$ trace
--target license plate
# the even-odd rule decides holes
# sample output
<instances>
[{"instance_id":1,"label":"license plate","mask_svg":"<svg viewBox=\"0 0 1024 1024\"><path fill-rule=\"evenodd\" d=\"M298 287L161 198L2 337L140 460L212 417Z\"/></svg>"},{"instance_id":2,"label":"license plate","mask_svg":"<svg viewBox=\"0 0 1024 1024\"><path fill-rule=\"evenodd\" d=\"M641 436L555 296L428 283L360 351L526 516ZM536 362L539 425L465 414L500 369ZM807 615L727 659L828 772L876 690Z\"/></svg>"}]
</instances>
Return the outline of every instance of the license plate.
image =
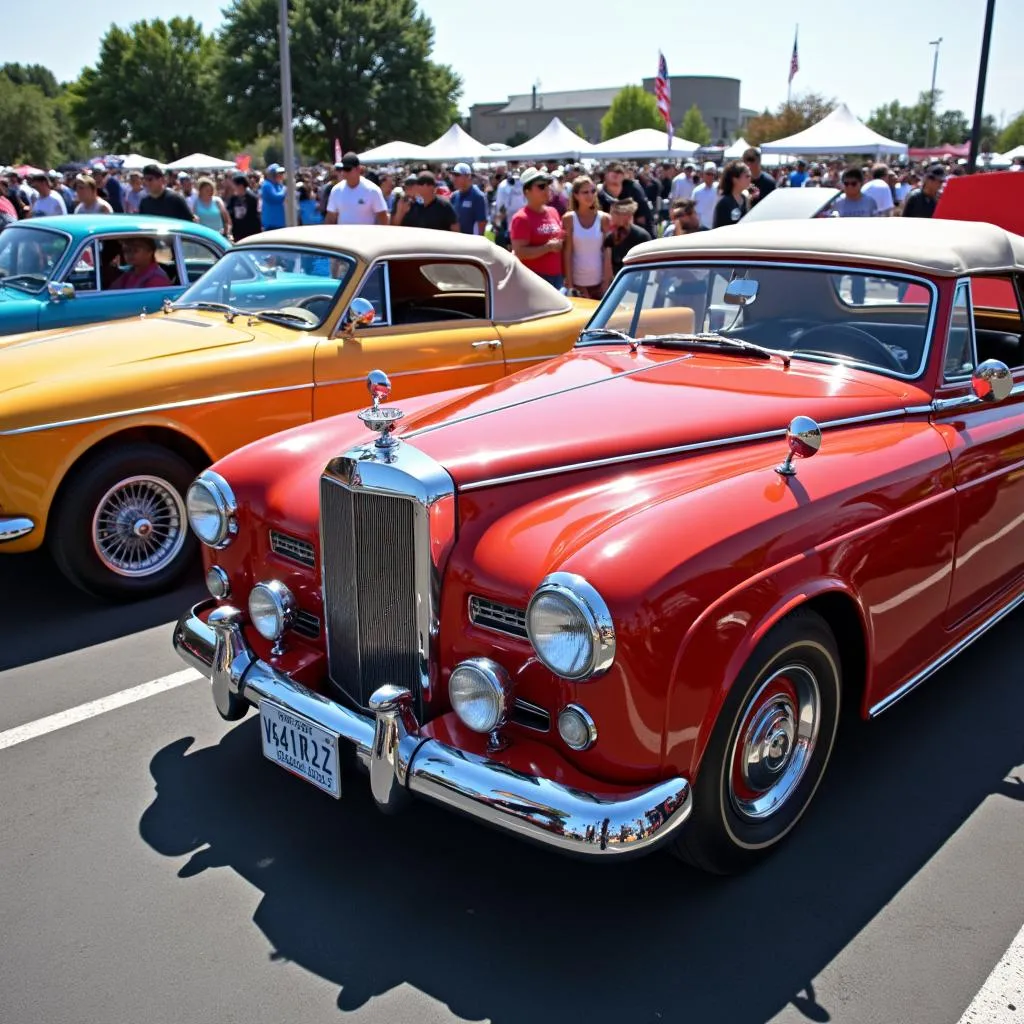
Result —
<instances>
[{"instance_id":1,"label":"license plate","mask_svg":"<svg viewBox=\"0 0 1024 1024\"><path fill-rule=\"evenodd\" d=\"M338 735L295 713L265 698L259 702L262 745L264 756L337 799L341 796L340 777L338 759Z\"/></svg>"}]
</instances>

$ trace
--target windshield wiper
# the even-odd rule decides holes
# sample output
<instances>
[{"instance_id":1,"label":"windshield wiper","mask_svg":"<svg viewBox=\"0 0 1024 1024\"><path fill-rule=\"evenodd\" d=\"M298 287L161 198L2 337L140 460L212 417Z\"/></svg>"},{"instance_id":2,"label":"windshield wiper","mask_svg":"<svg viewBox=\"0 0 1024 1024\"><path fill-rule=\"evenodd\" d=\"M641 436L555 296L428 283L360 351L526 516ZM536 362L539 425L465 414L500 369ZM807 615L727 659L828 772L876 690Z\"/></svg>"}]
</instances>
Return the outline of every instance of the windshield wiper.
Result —
<instances>
[{"instance_id":1,"label":"windshield wiper","mask_svg":"<svg viewBox=\"0 0 1024 1024\"><path fill-rule=\"evenodd\" d=\"M766 360L770 360L773 356L778 357L787 369L791 363L791 353L764 347L738 338L728 337L712 332L710 333L671 333L659 335L650 335L643 338L642 343L646 345L667 343L679 347L712 348L721 352L733 352Z\"/></svg>"},{"instance_id":2,"label":"windshield wiper","mask_svg":"<svg viewBox=\"0 0 1024 1024\"><path fill-rule=\"evenodd\" d=\"M605 327L589 327L583 329L580 333L581 338L587 335L592 335L613 338L626 342L632 346L637 344L636 339L621 331Z\"/></svg>"},{"instance_id":3,"label":"windshield wiper","mask_svg":"<svg viewBox=\"0 0 1024 1024\"><path fill-rule=\"evenodd\" d=\"M306 327L312 327L316 325L309 319L296 313L288 312L290 311L268 309L268 310L251 311L246 314L249 318L250 324L256 320L267 320L269 321L282 320L290 322L300 323Z\"/></svg>"},{"instance_id":4,"label":"windshield wiper","mask_svg":"<svg viewBox=\"0 0 1024 1024\"><path fill-rule=\"evenodd\" d=\"M232 322L237 315L245 315L245 311L224 303L208 301L197 301L185 303L177 303L166 301L164 307L165 312L186 309L196 309L223 313L228 323Z\"/></svg>"},{"instance_id":5,"label":"windshield wiper","mask_svg":"<svg viewBox=\"0 0 1024 1024\"><path fill-rule=\"evenodd\" d=\"M0 278L0 284L7 285L13 285L20 281L32 284L36 284L43 285L46 281L46 277L42 275L31 274L25 273L26 274L6 275Z\"/></svg>"}]
</instances>

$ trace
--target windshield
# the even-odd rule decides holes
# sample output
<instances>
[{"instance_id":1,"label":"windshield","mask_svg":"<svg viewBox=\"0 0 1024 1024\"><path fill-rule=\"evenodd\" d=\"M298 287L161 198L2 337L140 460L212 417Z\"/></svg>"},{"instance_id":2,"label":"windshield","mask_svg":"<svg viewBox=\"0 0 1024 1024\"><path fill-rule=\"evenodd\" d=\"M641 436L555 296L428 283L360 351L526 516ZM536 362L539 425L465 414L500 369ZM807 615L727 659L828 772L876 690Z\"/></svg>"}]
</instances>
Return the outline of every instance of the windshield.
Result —
<instances>
[{"instance_id":1,"label":"windshield","mask_svg":"<svg viewBox=\"0 0 1024 1024\"><path fill-rule=\"evenodd\" d=\"M269 315L280 314L282 323L297 329L315 328L323 323L353 270L356 261L346 255L293 248L253 246L229 251L173 304L175 308L197 304L211 303L226 307L225 311Z\"/></svg>"},{"instance_id":2,"label":"windshield","mask_svg":"<svg viewBox=\"0 0 1024 1024\"><path fill-rule=\"evenodd\" d=\"M49 280L69 245L68 237L55 231L13 225L0 232L0 283L31 292L40 291Z\"/></svg>"},{"instance_id":3,"label":"windshield","mask_svg":"<svg viewBox=\"0 0 1024 1024\"><path fill-rule=\"evenodd\" d=\"M597 329L605 328L649 344L656 336L712 332L771 349L792 352L795 358L848 362L896 376L911 378L921 374L926 359L935 289L928 282L903 275L791 265L739 264L704 264L692 263L627 269L616 279L582 336L579 345L610 343Z\"/></svg>"}]
</instances>

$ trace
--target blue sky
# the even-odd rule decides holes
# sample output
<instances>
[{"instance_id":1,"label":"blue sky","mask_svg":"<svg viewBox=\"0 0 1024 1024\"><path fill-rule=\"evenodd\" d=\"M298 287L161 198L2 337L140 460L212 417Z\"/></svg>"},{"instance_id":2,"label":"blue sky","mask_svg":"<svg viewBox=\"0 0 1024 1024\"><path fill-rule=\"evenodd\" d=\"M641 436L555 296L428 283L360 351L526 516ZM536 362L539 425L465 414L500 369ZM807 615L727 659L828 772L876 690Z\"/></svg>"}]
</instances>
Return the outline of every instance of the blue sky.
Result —
<instances>
[{"instance_id":1,"label":"blue sky","mask_svg":"<svg viewBox=\"0 0 1024 1024\"><path fill-rule=\"evenodd\" d=\"M420 0L436 29L435 58L453 65L464 78L463 106L528 91L539 80L542 91L627 84L654 74L660 45L672 74L724 75L741 79L741 104L755 108L774 107L784 99L795 25L799 23L800 68L793 91L815 91L846 102L860 116L893 97L909 103L930 84L933 50L928 41L941 37L937 87L943 91L943 105L972 112L986 0L913 0L900 4L869 0L835 4L812 0L791 0L781 5L736 5L727 16L725 5L687 0L651 0L634 8L620 0L591 0L583 6L556 2L527 7L513 2L474 4L461 0ZM45 63L62 79L71 78L97 58L99 41L109 25L111 7L85 8L68 0L50 0L44 19L30 15L7 19L0 41L0 62ZM996 0L995 27L984 109L1002 123L1024 109L1024 65L1019 56L1024 37L1024 0ZM223 0L175 0L170 4L133 0L115 20L122 25L144 18L193 15L209 30L220 24ZM648 47L635 15L642 12L654 28Z\"/></svg>"}]
</instances>

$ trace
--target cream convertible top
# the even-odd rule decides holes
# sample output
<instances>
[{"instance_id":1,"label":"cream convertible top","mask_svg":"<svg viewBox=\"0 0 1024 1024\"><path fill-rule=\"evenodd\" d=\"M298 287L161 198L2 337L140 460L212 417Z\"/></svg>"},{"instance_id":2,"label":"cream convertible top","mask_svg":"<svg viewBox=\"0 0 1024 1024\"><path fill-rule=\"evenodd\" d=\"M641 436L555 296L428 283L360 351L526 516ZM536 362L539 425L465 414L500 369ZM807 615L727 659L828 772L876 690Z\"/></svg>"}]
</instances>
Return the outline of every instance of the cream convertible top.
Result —
<instances>
[{"instance_id":1,"label":"cream convertible top","mask_svg":"<svg viewBox=\"0 0 1024 1024\"><path fill-rule=\"evenodd\" d=\"M309 247L350 253L369 263L379 259L406 257L466 258L484 265L491 280L493 297L492 320L504 322L522 321L568 311L573 308L571 301L504 250L482 237L453 232L419 228L345 225L316 225L275 230L248 237L236 244L235 249L281 244Z\"/></svg>"},{"instance_id":2,"label":"cream convertible top","mask_svg":"<svg viewBox=\"0 0 1024 1024\"><path fill-rule=\"evenodd\" d=\"M796 256L816 261L838 260L943 276L1024 271L1024 238L986 223L945 220L889 218L824 218L805 221L767 221L726 227L643 243L630 251L624 262L629 264L680 255L690 258Z\"/></svg>"}]
</instances>

